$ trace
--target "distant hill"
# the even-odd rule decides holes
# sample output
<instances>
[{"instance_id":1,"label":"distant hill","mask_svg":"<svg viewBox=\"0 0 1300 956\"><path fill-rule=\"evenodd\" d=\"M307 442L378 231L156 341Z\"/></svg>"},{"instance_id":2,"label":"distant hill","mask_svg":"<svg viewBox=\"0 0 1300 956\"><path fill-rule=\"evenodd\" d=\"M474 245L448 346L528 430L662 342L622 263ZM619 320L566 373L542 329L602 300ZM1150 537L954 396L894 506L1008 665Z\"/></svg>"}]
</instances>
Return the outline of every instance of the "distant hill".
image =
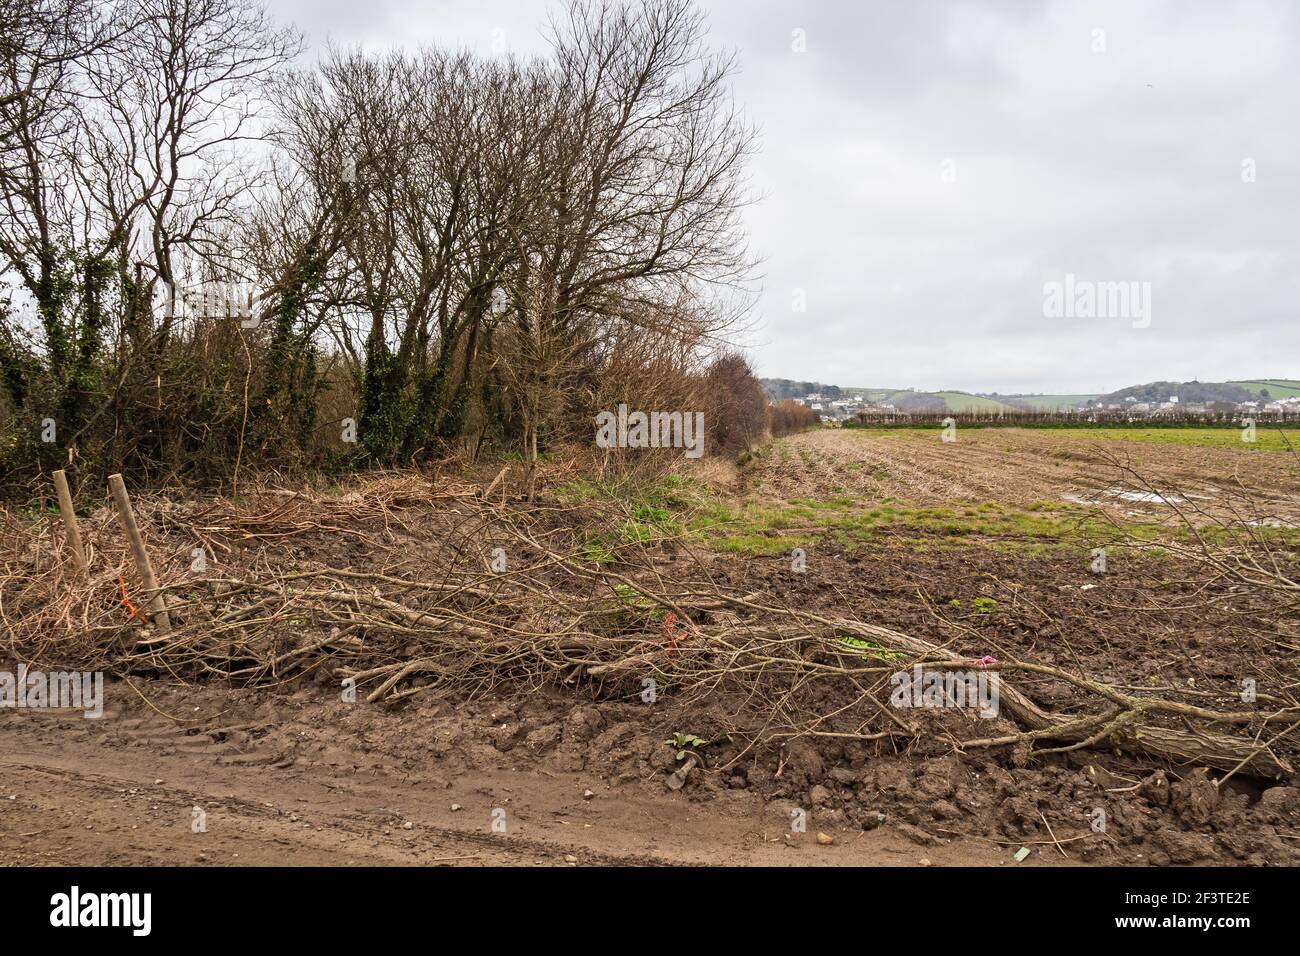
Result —
<instances>
[{"instance_id":1,"label":"distant hill","mask_svg":"<svg viewBox=\"0 0 1300 956\"><path fill-rule=\"evenodd\" d=\"M1015 410L1016 405L996 398L958 391L928 392L906 389L839 386L816 382L803 382L785 379L760 379L771 401L793 398L804 398L811 394L818 394L826 401L857 398L865 402L892 405L901 410L910 411L937 410L964 411L978 411Z\"/></svg>"},{"instance_id":2,"label":"distant hill","mask_svg":"<svg viewBox=\"0 0 1300 956\"><path fill-rule=\"evenodd\" d=\"M1121 402L1130 397L1139 402L1163 402L1176 395L1181 404L1218 402L1235 403L1271 397L1286 397L1282 395L1273 395L1273 389L1262 383L1216 383L1160 381L1132 386L1099 396L1098 401L1102 403ZM1283 386L1276 386L1280 392Z\"/></svg>"},{"instance_id":3,"label":"distant hill","mask_svg":"<svg viewBox=\"0 0 1300 956\"><path fill-rule=\"evenodd\" d=\"M774 402L794 398L801 398L810 394L820 394L832 400L837 400L843 397L841 387L808 381L798 381L780 378L764 378L759 380L767 393L769 400Z\"/></svg>"},{"instance_id":4,"label":"distant hill","mask_svg":"<svg viewBox=\"0 0 1300 956\"><path fill-rule=\"evenodd\" d=\"M929 392L906 389L830 385L825 383L770 378L760 380L772 401L818 394L827 401L856 398L874 404L888 404L904 411L950 411L954 412L1012 410L1060 410L1085 407L1090 403L1119 403L1131 396L1138 402L1163 402L1176 395L1181 404L1279 399L1300 396L1300 380L1274 379L1248 380L1218 383L1160 381L1131 386L1107 394L1028 394L971 393L953 390Z\"/></svg>"}]
</instances>

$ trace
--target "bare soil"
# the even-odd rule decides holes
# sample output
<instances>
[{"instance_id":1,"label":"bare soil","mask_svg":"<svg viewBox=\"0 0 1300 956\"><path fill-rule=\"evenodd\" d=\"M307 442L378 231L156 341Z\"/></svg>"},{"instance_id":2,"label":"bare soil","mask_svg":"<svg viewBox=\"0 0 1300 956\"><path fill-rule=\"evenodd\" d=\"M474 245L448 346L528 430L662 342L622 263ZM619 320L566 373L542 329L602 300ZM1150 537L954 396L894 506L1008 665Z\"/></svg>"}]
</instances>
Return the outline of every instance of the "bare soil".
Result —
<instances>
[{"instance_id":1,"label":"bare soil","mask_svg":"<svg viewBox=\"0 0 1300 956\"><path fill-rule=\"evenodd\" d=\"M810 684L758 702L738 696L737 684L664 690L651 704L641 699L639 676L559 680L521 672L475 686L432 680L375 703L345 701L331 667L321 666L257 686L171 675L160 668L111 680L104 717L0 710L0 865L102 864L517 865L686 864L859 865L1300 864L1300 791L1293 780L1262 780L1095 747L1042 755L1026 747L962 746L961 742L1015 728L951 708L914 715L929 732L907 740L839 732L851 701ZM771 604L869 620L970 656L1032 660L1219 710L1239 709L1242 678L1257 680L1265 709L1289 698L1300 668L1300 624L1259 594L1154 557L1124 556L1099 580L1072 548L1006 549L911 531L847 546L826 541L810 546L806 573L791 573L789 555L746 557L683 548L673 541L649 546L657 572L670 579L698 578L733 593L760 593ZM746 476L753 496L882 499L947 501L952 496L1018 501L1087 491L1088 460L1038 434L981 432L964 446L962 466L939 443L822 430L784 440ZM169 554L178 569L194 527L203 528L216 555L238 554L246 567L376 569L362 529L385 534L384 571L394 576L420 564L421 504L377 506L351 492L310 517L288 499L255 521L158 504L145 512L151 526L183 528ZM1017 684L1042 707L1067 711L1079 705L1077 689L1062 681L1020 673ZM1162 447L1169 466L1214 484L1232 473L1232 463ZM704 611L696 623L718 627L728 611ZM698 766L686 773L678 749L693 751ZM790 715L827 715L820 729ZM1280 741L1279 755L1295 757L1295 740ZM692 734L696 744L669 744L676 734ZM95 538L109 548L107 520ZM41 653L57 658L52 636Z\"/></svg>"},{"instance_id":2,"label":"bare soil","mask_svg":"<svg viewBox=\"0 0 1300 956\"><path fill-rule=\"evenodd\" d=\"M0 795L0 864L526 864L1021 865L1242 863L1260 865L1300 863L1300 789L1237 777L1219 792L1205 771L1090 750L1042 759L1004 749L952 753L952 739L970 737L970 715L936 714L933 736L919 747L803 737L754 747L712 736L727 726L736 702L719 694L702 705L667 696L649 708L624 684L495 692L470 701L424 692L395 705L345 703L333 682L305 677L279 687L180 686L161 680L112 681L102 719L24 711L0 712L5 788ZM1033 654L1065 665L1082 658L1093 676L1119 685L1162 685L1231 699L1237 677L1269 650L1230 606L1193 606L1152 616L1141 584L1118 595L1079 590L1078 562L969 551L956 569L950 553L884 544L875 549L818 552L804 576L785 573L784 558L718 558L710 573L803 607L845 607L914 633L945 637L953 620L974 653ZM667 739L678 730L704 737L703 764L676 793L667 784L679 764ZM1000 610L981 617L927 609L979 595L993 596ZM1068 706L1072 689L1041 680L1027 688L1042 704ZM1296 646L1295 622L1278 622L1277 640ZM206 812L206 833L190 832L195 806ZM806 812L805 833L791 832L790 813ZM494 810L504 810L505 833L492 831ZM1022 864L1010 858L1022 845L1032 852ZM1105 813L1105 832L1094 831L1098 807Z\"/></svg>"},{"instance_id":3,"label":"bare soil","mask_svg":"<svg viewBox=\"0 0 1300 956\"><path fill-rule=\"evenodd\" d=\"M434 702L390 709L343 703L334 692L310 685L293 692L149 686L149 704L124 682L112 682L103 719L33 712L0 713L5 750L0 759L0 865L439 865L1006 865L1014 848L972 838L921 846L889 826L867 831L813 810L806 833L791 833L784 803L769 804L749 789L706 787L673 794L664 788L662 742L621 708L531 697L516 702L457 706ZM1040 847L1020 865L1056 865L1064 860ZM194 832L195 807L204 812L204 832ZM818 844L818 831L833 836L834 844Z\"/></svg>"},{"instance_id":4,"label":"bare soil","mask_svg":"<svg viewBox=\"0 0 1300 956\"><path fill-rule=\"evenodd\" d=\"M1052 501L1101 505L1123 514L1168 513L1169 507L1116 474L1116 460L1141 474L1159 477L1161 490L1217 515L1225 514L1225 505L1249 493L1265 516L1294 525L1300 524L1300 469L1294 455L1282 452L1067 436L1051 429L970 428L961 430L954 443L943 442L937 430L903 430L819 429L782 438L761 458L752 486L768 497L822 499L846 494L869 502L890 499L920 505L991 501L1013 504Z\"/></svg>"}]
</instances>

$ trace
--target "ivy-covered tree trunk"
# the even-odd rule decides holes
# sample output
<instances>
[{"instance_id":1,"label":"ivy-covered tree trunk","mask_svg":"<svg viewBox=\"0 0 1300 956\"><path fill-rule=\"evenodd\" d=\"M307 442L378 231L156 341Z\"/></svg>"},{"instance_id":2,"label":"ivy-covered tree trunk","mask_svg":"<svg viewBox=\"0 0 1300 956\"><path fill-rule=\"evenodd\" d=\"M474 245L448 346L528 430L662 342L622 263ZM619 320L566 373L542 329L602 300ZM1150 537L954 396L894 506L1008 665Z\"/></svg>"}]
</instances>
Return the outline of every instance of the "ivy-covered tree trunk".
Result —
<instances>
[{"instance_id":1,"label":"ivy-covered tree trunk","mask_svg":"<svg viewBox=\"0 0 1300 956\"><path fill-rule=\"evenodd\" d=\"M360 443L371 457L383 463L393 463L398 459L402 449L406 423L403 405L403 395L407 378L404 360L400 353L394 353L385 340L382 319L376 319L366 341L366 362L362 377L358 423Z\"/></svg>"}]
</instances>

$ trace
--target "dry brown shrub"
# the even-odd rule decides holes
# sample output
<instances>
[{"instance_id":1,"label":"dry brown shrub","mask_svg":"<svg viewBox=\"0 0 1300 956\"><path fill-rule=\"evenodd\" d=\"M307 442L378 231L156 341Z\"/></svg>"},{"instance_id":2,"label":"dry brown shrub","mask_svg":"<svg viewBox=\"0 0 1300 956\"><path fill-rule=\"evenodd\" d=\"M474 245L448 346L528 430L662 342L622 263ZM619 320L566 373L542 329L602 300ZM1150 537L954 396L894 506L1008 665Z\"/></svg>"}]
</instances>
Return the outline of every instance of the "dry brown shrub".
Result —
<instances>
[{"instance_id":1,"label":"dry brown shrub","mask_svg":"<svg viewBox=\"0 0 1300 956\"><path fill-rule=\"evenodd\" d=\"M784 435L812 427L818 422L819 417L815 411L789 398L771 406L770 410L771 430L774 436Z\"/></svg>"}]
</instances>

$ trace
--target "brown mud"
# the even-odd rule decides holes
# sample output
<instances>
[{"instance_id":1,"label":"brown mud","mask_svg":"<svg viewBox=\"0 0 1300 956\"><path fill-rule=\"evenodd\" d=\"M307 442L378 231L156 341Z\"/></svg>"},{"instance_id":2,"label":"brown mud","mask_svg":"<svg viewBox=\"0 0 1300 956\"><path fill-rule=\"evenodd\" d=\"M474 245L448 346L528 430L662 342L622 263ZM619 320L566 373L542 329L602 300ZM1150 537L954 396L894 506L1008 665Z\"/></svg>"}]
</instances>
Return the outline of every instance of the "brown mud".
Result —
<instances>
[{"instance_id":1,"label":"brown mud","mask_svg":"<svg viewBox=\"0 0 1300 956\"><path fill-rule=\"evenodd\" d=\"M493 680L415 682L370 704L364 686L349 700L328 662L247 687L228 678L166 672L172 657L144 670L136 666L108 681L103 718L27 710L0 710L0 865L100 864L515 865L690 864L757 865L1294 865L1300 862L1300 791L1293 780L1262 780L1099 746L1045 754L1029 748L962 744L1014 726L956 709L910 713L924 734L854 733L844 711L871 700L834 683L748 684L726 680L679 687L667 679L649 702L639 673L593 678L581 668L510 673ZM830 617L855 617L979 658L1034 660L1111 685L1223 711L1239 710L1244 679L1256 682L1263 710L1286 701L1300 669L1300 623L1266 595L1153 555L1117 554L1105 575L1092 575L1078 547L952 538L911 528L848 544L822 539L808 546L806 571L792 574L789 554L749 557L685 547L672 540L645 546L655 574ZM262 571L316 566L404 575L434 559L440 499L381 502L352 491L325 504L284 497L259 516L220 514L207 504L143 502L146 523L174 537L153 539L167 578L182 577L190 537L202 532L218 563ZM939 478L925 453L886 462L905 501L946 500L954 487L1011 501L1082 489L1085 481L1051 479L1058 469L1030 447L1007 478L1005 465ZM830 473L767 456L748 479L758 495L830 498L863 470L842 467L861 436L816 432L783 443ZM1015 685L1043 708L1066 712L1081 705L1076 687L1047 675L1018 673ZM695 623L725 634L730 610L701 610ZM39 662L57 668L60 636L41 637ZM104 553L115 547L105 518L90 537ZM274 619L276 628L310 612L286 607ZM29 546L12 563L48 561ZM1278 753L1295 759L1293 738Z\"/></svg>"}]
</instances>

